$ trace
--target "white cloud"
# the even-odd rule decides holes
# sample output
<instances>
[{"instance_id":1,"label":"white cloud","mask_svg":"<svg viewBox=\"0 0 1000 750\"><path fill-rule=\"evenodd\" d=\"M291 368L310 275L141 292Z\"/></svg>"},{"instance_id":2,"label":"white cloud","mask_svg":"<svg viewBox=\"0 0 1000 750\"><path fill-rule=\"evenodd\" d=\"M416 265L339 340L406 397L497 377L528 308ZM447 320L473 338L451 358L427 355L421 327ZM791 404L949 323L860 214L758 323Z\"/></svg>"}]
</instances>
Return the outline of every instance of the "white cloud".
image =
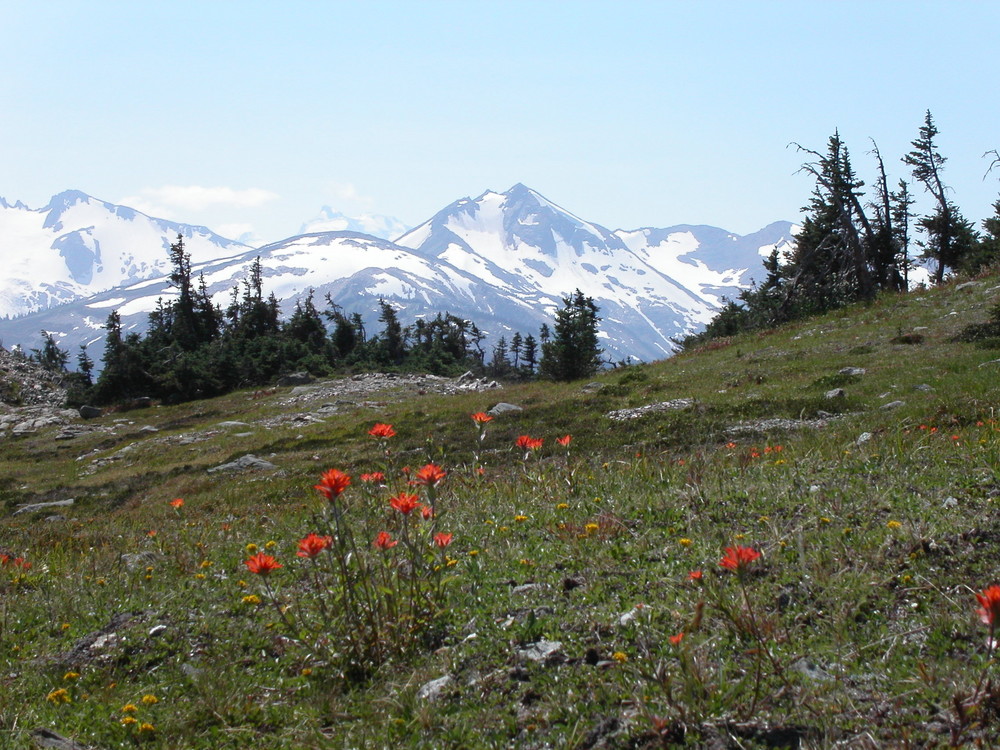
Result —
<instances>
[{"instance_id":1,"label":"white cloud","mask_svg":"<svg viewBox=\"0 0 1000 750\"><path fill-rule=\"evenodd\" d=\"M138 195L122 198L119 202L138 210L165 218L176 209L187 211L200 211L217 207L251 208L260 206L279 197L276 193L259 188L237 189L222 186L216 187L168 185L141 189Z\"/></svg>"}]
</instances>

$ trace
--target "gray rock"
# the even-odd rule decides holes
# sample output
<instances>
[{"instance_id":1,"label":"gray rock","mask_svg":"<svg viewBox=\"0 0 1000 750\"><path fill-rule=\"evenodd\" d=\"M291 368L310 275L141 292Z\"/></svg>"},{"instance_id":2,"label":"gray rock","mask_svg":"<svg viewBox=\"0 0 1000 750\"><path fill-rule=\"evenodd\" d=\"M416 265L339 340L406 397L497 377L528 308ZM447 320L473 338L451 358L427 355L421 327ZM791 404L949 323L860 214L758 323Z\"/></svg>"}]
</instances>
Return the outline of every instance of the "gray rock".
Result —
<instances>
[{"instance_id":1,"label":"gray rock","mask_svg":"<svg viewBox=\"0 0 1000 750\"><path fill-rule=\"evenodd\" d=\"M842 399L846 397L846 391L842 388L837 388L829 391L825 393L825 399L829 400L833 400Z\"/></svg>"},{"instance_id":2,"label":"gray rock","mask_svg":"<svg viewBox=\"0 0 1000 750\"><path fill-rule=\"evenodd\" d=\"M248 454L230 462L208 469L207 473L226 472L237 472L253 470L276 470L278 467L274 464L250 454Z\"/></svg>"},{"instance_id":3,"label":"gray rock","mask_svg":"<svg viewBox=\"0 0 1000 750\"><path fill-rule=\"evenodd\" d=\"M859 446L863 445L868 442L875 436L870 432L864 432L856 439L855 444Z\"/></svg>"},{"instance_id":4,"label":"gray rock","mask_svg":"<svg viewBox=\"0 0 1000 750\"><path fill-rule=\"evenodd\" d=\"M489 409L487 413L493 416L497 416L506 413L523 411L522 407L510 403L500 402Z\"/></svg>"},{"instance_id":5,"label":"gray rock","mask_svg":"<svg viewBox=\"0 0 1000 750\"><path fill-rule=\"evenodd\" d=\"M866 374L866 369L858 367L844 367L837 373L844 376L862 376Z\"/></svg>"},{"instance_id":6,"label":"gray rock","mask_svg":"<svg viewBox=\"0 0 1000 750\"><path fill-rule=\"evenodd\" d=\"M298 386L307 385L313 383L316 379L306 372L298 372L283 376L278 379L276 384L281 387Z\"/></svg>"},{"instance_id":7,"label":"gray rock","mask_svg":"<svg viewBox=\"0 0 1000 750\"><path fill-rule=\"evenodd\" d=\"M416 695L417 699L428 701L433 701L440 697L441 692L449 685L453 682L453 678L448 675L430 681L421 686Z\"/></svg>"},{"instance_id":8,"label":"gray rock","mask_svg":"<svg viewBox=\"0 0 1000 750\"><path fill-rule=\"evenodd\" d=\"M84 419L89 419L101 417L103 414L103 410L98 407L87 405L79 406L78 412L80 417Z\"/></svg>"},{"instance_id":9,"label":"gray rock","mask_svg":"<svg viewBox=\"0 0 1000 750\"><path fill-rule=\"evenodd\" d=\"M68 507L73 505L75 501L73 498L64 500L40 503L22 505L12 514L15 516L26 513L30 513L51 508L64 507Z\"/></svg>"},{"instance_id":10,"label":"gray rock","mask_svg":"<svg viewBox=\"0 0 1000 750\"><path fill-rule=\"evenodd\" d=\"M914 390L924 392L932 392L935 390L932 386L925 384L919 384L914 386Z\"/></svg>"},{"instance_id":11,"label":"gray rock","mask_svg":"<svg viewBox=\"0 0 1000 750\"><path fill-rule=\"evenodd\" d=\"M900 400L896 400L885 404L880 407L881 410L892 410L904 406L905 402Z\"/></svg>"},{"instance_id":12,"label":"gray rock","mask_svg":"<svg viewBox=\"0 0 1000 750\"><path fill-rule=\"evenodd\" d=\"M547 588L544 584L538 583L529 583L525 584L519 585L512 589L512 594L523 594Z\"/></svg>"},{"instance_id":13,"label":"gray rock","mask_svg":"<svg viewBox=\"0 0 1000 750\"><path fill-rule=\"evenodd\" d=\"M525 646L517 650L517 658L521 663L532 662L546 664L553 664L558 663L564 660L565 656L562 651L562 642L546 641L542 640Z\"/></svg>"},{"instance_id":14,"label":"gray rock","mask_svg":"<svg viewBox=\"0 0 1000 750\"><path fill-rule=\"evenodd\" d=\"M668 401L649 404L639 407L608 412L605 416L615 421L625 421L640 418L652 413L668 411L674 411L688 408L694 405L694 399L688 398L681 398Z\"/></svg>"}]
</instances>

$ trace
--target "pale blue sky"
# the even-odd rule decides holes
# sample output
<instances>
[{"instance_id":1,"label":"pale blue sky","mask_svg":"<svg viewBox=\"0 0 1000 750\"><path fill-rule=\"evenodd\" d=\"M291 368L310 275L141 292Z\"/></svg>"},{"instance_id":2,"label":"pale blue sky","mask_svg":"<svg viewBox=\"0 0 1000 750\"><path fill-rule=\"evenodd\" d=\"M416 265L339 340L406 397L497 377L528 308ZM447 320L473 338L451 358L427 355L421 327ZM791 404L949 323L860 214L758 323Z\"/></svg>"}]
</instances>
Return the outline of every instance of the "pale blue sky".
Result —
<instances>
[{"instance_id":1,"label":"pale blue sky","mask_svg":"<svg viewBox=\"0 0 1000 750\"><path fill-rule=\"evenodd\" d=\"M978 225L1000 193L1000 170L985 178L984 151L999 148L1000 2L556 2L411 0L404 2L211 1L0 0L0 196L40 208L53 193L72 188L169 218L207 225L229 236L248 228L267 241L291 236L325 204L348 213L375 212L417 224L454 200L523 182L570 211L613 229L705 223L746 234L778 219L796 220L812 189L790 140L821 150L838 127L863 178L872 178L869 137L877 140L893 180L909 176L900 161L929 107L936 119L954 200Z\"/></svg>"}]
</instances>

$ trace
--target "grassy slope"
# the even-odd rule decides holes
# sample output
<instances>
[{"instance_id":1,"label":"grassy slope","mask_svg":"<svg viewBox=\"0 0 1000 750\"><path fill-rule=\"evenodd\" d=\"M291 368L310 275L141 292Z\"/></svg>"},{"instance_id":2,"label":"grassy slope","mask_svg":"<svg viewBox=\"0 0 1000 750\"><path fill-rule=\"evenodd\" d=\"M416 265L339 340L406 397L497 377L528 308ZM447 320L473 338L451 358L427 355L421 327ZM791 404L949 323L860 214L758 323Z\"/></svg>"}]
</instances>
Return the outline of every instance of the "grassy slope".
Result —
<instances>
[{"instance_id":1,"label":"grassy slope","mask_svg":"<svg viewBox=\"0 0 1000 750\"><path fill-rule=\"evenodd\" d=\"M498 396L525 409L490 423L481 456L485 474L472 471L476 430L467 416L494 404L498 393L399 399L393 394L321 423L263 429L257 422L286 411L281 392L258 400L243 392L211 401L123 414L116 434L96 433L61 442L45 433L0 445L0 548L34 563L26 575L6 566L0 584L0 747L26 747L29 730L42 725L104 749L141 743L165 748L275 747L591 747L830 745L838 741L925 745L1000 740L986 628L976 617L974 593L999 580L998 451L996 353L949 341L959 327L985 319L1000 280L989 277L961 290L950 287L896 297L663 362L602 375L600 390L574 383L510 386ZM335 651L285 631L264 590L243 565L247 544L270 545L285 567L271 576L281 603L305 612L315 599L294 551L323 503L312 488L325 468L339 467L356 477L342 500L365 531L399 522L384 500L403 484L375 491L361 487L356 475L381 467L383 458L367 431L374 421L392 422L399 434L390 441L394 467L437 461L450 472L439 492L452 542L445 606L404 652L379 664L362 680L346 680ZM724 431L737 423L774 417L814 419L820 412L837 413L823 428L736 438ZM695 398L693 408L614 423L605 412L677 398ZM742 581L718 566L724 546L749 544L764 554ZM268 457L281 471L222 476L204 470L247 453ZM9 514L20 503L75 498L63 523ZM542 639L563 644L552 664L522 663L517 649ZM135 617L108 642L84 654L80 646L124 612ZM524 461L512 441L519 434L543 435L546 447ZM435 701L416 697L421 685L446 674L453 678ZM213 434L194 444L165 443L161 438L208 430ZM123 458L90 471L91 461L131 445ZM918 345L892 342L916 327L924 338ZM553 438L573 434L568 459ZM860 378L837 375L847 365L867 369ZM247 422L248 428L214 428L227 418ZM839 385L847 398L828 402L823 394ZM254 592L265 600L257 607L242 600Z\"/></svg>"}]
</instances>

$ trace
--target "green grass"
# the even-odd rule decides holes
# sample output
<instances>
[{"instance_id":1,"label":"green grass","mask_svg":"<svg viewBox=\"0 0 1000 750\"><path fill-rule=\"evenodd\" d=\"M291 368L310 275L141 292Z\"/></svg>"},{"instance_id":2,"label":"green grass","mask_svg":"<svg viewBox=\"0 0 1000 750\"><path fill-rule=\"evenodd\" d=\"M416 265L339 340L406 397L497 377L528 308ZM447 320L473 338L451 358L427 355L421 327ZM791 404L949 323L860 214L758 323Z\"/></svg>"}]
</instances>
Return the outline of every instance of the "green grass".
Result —
<instances>
[{"instance_id":1,"label":"green grass","mask_svg":"<svg viewBox=\"0 0 1000 750\"><path fill-rule=\"evenodd\" d=\"M3 567L0 587L0 747L30 747L29 731L42 726L96 747L209 748L410 747L786 747L996 745L1000 740L1000 690L974 594L1000 581L1000 444L996 352L953 340L964 325L987 320L1000 279L989 276L962 290L949 287L899 296L595 378L602 385L531 383L488 393L419 397L391 391L321 423L264 425L287 410L282 391L260 399L243 392L209 401L111 415L96 422L117 428L56 442L51 431L0 444L0 551L31 561L31 570ZM355 480L338 501L359 544L358 557L378 561L368 539L377 528L402 529L387 499L407 487L398 471L437 462L450 473L439 489L439 530L454 533L452 546L397 569L398 581L442 581L433 608L414 620L391 623L400 648L360 666L346 658L339 640L351 624L338 609L311 630L282 620L314 616L321 596L296 543L317 525L326 502L313 488L326 468L347 470ZM392 423L389 488L363 487L359 474L385 468L386 458L366 432L376 421ZM249 543L267 550L285 565L268 578L284 616L244 564ZM691 407L616 423L606 412L681 398L694 399ZM249 453L274 462L277 471L222 476L206 469ZM825 426L757 434L730 432L734 426L775 418L825 421ZM763 554L741 578L718 566L725 547L749 545ZM492 421L480 447L470 415L502 399L525 408ZM11 513L19 504L71 498L62 522ZM518 651L542 640L562 644L551 662L535 664ZM545 447L525 460L513 441L521 433L545 438ZM435 700L417 697L422 685L446 675L452 678ZM848 366L866 368L862 377L838 374ZM224 419L247 422L247 428L219 428ZM831 402L824 394L839 386L847 396ZM572 434L568 456L554 438Z\"/></svg>"}]
</instances>

